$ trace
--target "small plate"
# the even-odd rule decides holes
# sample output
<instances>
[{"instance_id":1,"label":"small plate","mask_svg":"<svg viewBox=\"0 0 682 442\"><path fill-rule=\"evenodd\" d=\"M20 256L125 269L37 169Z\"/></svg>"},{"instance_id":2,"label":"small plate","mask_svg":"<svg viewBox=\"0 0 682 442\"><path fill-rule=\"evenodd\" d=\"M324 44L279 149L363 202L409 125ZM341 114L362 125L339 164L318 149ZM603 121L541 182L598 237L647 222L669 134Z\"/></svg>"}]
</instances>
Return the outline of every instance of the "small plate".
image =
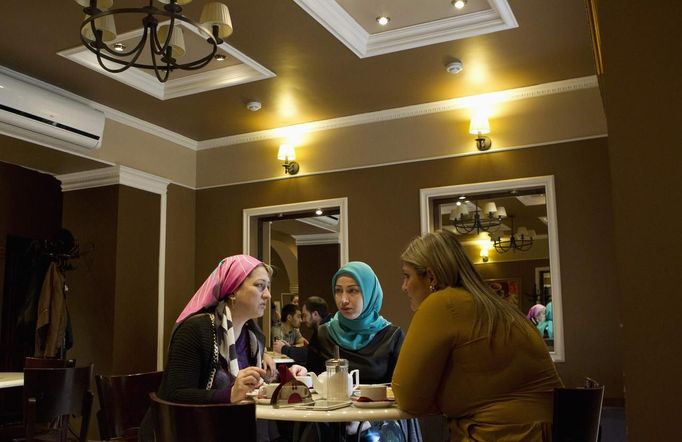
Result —
<instances>
[{"instance_id":1,"label":"small plate","mask_svg":"<svg viewBox=\"0 0 682 442\"><path fill-rule=\"evenodd\" d=\"M392 406L396 403L390 400L384 401L378 401L364 402L353 400L352 403L353 406L359 408L387 408Z\"/></svg>"}]
</instances>

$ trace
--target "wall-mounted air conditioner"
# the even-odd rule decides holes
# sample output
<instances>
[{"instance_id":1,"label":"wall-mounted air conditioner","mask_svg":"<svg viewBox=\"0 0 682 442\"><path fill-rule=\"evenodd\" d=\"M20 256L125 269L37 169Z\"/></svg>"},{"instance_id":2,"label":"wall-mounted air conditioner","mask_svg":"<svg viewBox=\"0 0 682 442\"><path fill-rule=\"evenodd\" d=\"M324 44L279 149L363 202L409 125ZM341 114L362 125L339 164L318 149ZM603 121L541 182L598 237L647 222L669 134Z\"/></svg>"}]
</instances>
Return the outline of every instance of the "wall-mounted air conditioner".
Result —
<instances>
[{"instance_id":1,"label":"wall-mounted air conditioner","mask_svg":"<svg viewBox=\"0 0 682 442\"><path fill-rule=\"evenodd\" d=\"M100 148L105 122L105 114L84 104L34 85L22 81L0 72L0 133L51 147L62 147L86 150Z\"/></svg>"}]
</instances>

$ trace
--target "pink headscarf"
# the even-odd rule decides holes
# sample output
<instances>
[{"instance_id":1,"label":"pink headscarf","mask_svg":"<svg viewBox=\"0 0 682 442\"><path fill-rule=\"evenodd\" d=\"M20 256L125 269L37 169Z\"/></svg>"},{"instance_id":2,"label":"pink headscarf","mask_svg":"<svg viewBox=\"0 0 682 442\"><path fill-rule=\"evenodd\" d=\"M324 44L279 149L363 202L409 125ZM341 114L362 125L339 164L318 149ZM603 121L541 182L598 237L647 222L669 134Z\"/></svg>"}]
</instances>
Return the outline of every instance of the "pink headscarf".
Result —
<instances>
[{"instance_id":1,"label":"pink headscarf","mask_svg":"<svg viewBox=\"0 0 682 442\"><path fill-rule=\"evenodd\" d=\"M255 267L263 264L261 261L248 255L235 255L223 259L194 295L184 309L175 322L179 323L188 317L208 307L215 306L228 295L234 292L242 283Z\"/></svg>"},{"instance_id":2,"label":"pink headscarf","mask_svg":"<svg viewBox=\"0 0 682 442\"><path fill-rule=\"evenodd\" d=\"M546 310L545 306L541 304L535 304L530 308L528 313L527 316L528 319L535 324L538 322L536 318L540 313Z\"/></svg>"}]
</instances>

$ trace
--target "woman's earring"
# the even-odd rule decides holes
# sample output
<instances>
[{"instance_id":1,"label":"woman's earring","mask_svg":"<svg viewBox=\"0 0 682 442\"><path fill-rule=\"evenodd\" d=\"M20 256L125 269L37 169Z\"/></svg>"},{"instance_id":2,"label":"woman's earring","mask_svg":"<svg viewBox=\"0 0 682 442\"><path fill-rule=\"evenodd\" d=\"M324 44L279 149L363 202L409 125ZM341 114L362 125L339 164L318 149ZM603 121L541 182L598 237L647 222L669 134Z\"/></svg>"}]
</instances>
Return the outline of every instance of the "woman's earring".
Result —
<instances>
[{"instance_id":1,"label":"woman's earring","mask_svg":"<svg viewBox=\"0 0 682 442\"><path fill-rule=\"evenodd\" d=\"M429 285L430 292L432 293L436 291L436 288L434 284L433 283Z\"/></svg>"}]
</instances>

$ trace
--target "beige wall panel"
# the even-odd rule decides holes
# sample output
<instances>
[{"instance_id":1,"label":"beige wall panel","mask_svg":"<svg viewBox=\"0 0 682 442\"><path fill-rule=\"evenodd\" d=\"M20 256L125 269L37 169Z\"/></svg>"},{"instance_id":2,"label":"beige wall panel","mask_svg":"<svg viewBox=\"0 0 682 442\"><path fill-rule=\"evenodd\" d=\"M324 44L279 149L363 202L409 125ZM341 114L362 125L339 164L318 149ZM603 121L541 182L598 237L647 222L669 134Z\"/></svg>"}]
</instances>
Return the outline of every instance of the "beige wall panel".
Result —
<instances>
[{"instance_id":1,"label":"beige wall panel","mask_svg":"<svg viewBox=\"0 0 682 442\"><path fill-rule=\"evenodd\" d=\"M620 322L613 263L614 259L608 158L605 138L545 147L365 169L203 190L197 194L197 277L207 275L221 256L242 252L242 210L247 208L348 196L350 260L364 260L375 269L382 283L385 295L382 313L390 320L404 327L409 325L411 315L406 297L401 291L400 254L411 238L419 234L419 189L430 187L554 174L556 182L560 254L563 285L566 361L558 366L567 385L579 384L585 375L595 376L606 384L608 397L622 398ZM599 214L599 223L584 213Z\"/></svg>"},{"instance_id":2,"label":"beige wall panel","mask_svg":"<svg viewBox=\"0 0 682 442\"><path fill-rule=\"evenodd\" d=\"M682 188L680 177L682 135L679 130L682 101L679 55L682 51L679 22L682 12L682 2L667 1L648 5L645 9L633 2L598 0L605 69L603 81L606 113L610 132L609 149L613 182L617 267L621 290L620 304L623 312L625 345L624 358L628 436L630 441L679 440L682 357L680 342L682 338L682 300L677 282L680 272L680 254L682 238L676 228L671 228L670 220L679 220L681 215ZM646 69L633 69L633 60L646 59ZM637 38L632 38L632 29L638 29Z\"/></svg>"},{"instance_id":3,"label":"beige wall panel","mask_svg":"<svg viewBox=\"0 0 682 442\"><path fill-rule=\"evenodd\" d=\"M427 158L476 153L474 137L468 133L470 110L459 110L309 133L305 135L295 153L301 166L300 175ZM494 148L510 148L549 143L553 141L606 135L606 126L598 88L593 88L499 104L494 110L490 120ZM283 176L281 161L277 160L277 149L283 138L198 151L197 156L198 175L197 188L279 177ZM547 115L552 115L552 123L547 125Z\"/></svg>"}]
</instances>

